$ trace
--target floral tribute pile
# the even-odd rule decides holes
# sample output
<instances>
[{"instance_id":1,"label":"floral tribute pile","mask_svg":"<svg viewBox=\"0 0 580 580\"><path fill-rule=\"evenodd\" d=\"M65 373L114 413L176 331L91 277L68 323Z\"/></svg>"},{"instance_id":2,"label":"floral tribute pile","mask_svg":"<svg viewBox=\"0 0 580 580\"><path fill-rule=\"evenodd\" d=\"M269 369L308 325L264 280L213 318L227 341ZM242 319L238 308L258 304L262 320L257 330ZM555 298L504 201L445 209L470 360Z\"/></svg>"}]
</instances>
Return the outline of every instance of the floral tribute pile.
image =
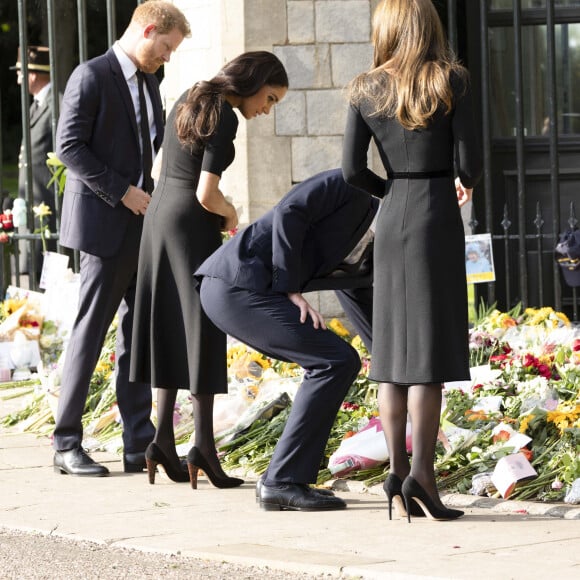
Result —
<instances>
[{"instance_id":1,"label":"floral tribute pile","mask_svg":"<svg viewBox=\"0 0 580 580\"><path fill-rule=\"evenodd\" d=\"M516 499L580 503L580 327L569 322L565 315L548 308L515 310L508 312L481 309L470 333L472 381L445 384L440 433L435 466L441 490ZM257 475L265 471L277 441L283 429L303 372L299 366L267 358L233 339L228 350L229 394L216 396L214 423L224 468ZM360 353L362 368L338 414L327 445L324 464L319 471L319 483L337 477L361 480L369 486L382 482L389 472L388 455L380 427L376 397L378 385L368 379L370 356L358 335L354 337L336 318L327 325ZM29 381L0 383L0 398L27 395L20 410L4 417L2 423L49 437L53 428L55 403L58 396L58 351L53 340L43 340L42 332L39 341L43 363ZM114 394L114 348L115 328L113 324L94 374L85 412L85 448L118 451L121 447L121 427ZM180 391L174 417L179 452L186 453L194 427L187 391ZM54 334L54 325L45 320L46 332ZM411 436L407 446L412 457ZM8 313L0 308L0 319Z\"/></svg>"}]
</instances>

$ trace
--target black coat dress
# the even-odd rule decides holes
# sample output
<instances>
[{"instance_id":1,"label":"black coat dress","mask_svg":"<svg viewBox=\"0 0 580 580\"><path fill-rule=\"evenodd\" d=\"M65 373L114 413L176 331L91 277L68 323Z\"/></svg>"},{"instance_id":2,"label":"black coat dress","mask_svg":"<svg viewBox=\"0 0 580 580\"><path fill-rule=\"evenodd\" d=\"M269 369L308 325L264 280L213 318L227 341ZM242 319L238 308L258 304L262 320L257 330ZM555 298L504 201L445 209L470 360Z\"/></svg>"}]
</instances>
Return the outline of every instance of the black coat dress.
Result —
<instances>
[{"instance_id":1,"label":"black coat dress","mask_svg":"<svg viewBox=\"0 0 580 580\"><path fill-rule=\"evenodd\" d=\"M368 102L350 108L344 142L343 171L348 182L384 198L377 220L374 250L373 344L370 376L376 381L406 384L420 384L469 379L467 291L464 252L464 232L454 184L454 175L458 175L465 187L474 187L481 173L481 153L476 134L469 90L459 78L453 77L454 106L451 112L438 111L426 129L410 131L403 128L396 119L376 116ZM367 168L367 151L372 138L375 142L389 178L385 181Z\"/></svg>"},{"instance_id":2,"label":"black coat dress","mask_svg":"<svg viewBox=\"0 0 580 580\"><path fill-rule=\"evenodd\" d=\"M219 176L230 165L235 155L233 143L239 122L231 106L226 101L221 110L219 123L214 135L202 151L195 153L180 144L177 138L174 123L177 108L184 98L184 93L168 117L163 147L161 174L145 217L140 249L131 358L131 379L150 383L156 388L187 388L194 394L227 393L226 336L214 326L202 310L193 274L205 259L221 245L220 216L209 212L201 206L196 196L196 190L202 169Z\"/></svg>"}]
</instances>

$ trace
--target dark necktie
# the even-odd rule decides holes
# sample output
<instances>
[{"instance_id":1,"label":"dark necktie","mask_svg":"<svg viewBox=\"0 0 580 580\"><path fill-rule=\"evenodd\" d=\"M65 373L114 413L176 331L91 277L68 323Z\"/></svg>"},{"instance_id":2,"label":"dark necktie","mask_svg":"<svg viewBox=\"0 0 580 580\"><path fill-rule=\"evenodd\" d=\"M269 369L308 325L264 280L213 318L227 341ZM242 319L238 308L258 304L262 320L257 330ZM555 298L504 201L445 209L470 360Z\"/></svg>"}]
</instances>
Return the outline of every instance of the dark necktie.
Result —
<instances>
[{"instance_id":1,"label":"dark necktie","mask_svg":"<svg viewBox=\"0 0 580 580\"><path fill-rule=\"evenodd\" d=\"M140 128L142 140L143 178L142 189L151 194L153 190L153 180L151 176L152 164L152 158L151 141L147 107L143 84L144 78L142 71L138 70L136 72L138 83L139 98L140 118Z\"/></svg>"},{"instance_id":2,"label":"dark necktie","mask_svg":"<svg viewBox=\"0 0 580 580\"><path fill-rule=\"evenodd\" d=\"M35 115L39 108L39 102L35 99L34 99L30 107L29 112L29 116L31 119Z\"/></svg>"}]
</instances>

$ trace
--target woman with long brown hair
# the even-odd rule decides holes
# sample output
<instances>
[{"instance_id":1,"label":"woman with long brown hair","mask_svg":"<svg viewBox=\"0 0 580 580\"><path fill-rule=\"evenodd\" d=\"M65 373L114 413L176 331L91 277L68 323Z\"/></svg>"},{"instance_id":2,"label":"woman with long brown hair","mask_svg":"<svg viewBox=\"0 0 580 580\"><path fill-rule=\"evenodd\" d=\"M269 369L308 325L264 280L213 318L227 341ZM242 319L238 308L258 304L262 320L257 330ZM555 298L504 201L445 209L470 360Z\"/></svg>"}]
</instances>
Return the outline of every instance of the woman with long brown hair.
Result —
<instances>
[{"instance_id":1,"label":"woman with long brown hair","mask_svg":"<svg viewBox=\"0 0 580 580\"><path fill-rule=\"evenodd\" d=\"M164 139L160 175L144 220L144 229L140 249L131 358L131 379L150 383L157 388L157 427L154 440L145 452L150 483L154 483L156 466L161 464L169 477L175 481L187 481L188 475L182 468L175 447L173 419L177 390L181 388L191 390L195 433L194 445L187 456L191 485L196 488L198 470L202 469L216 487L234 487L244 482L240 479L225 476L216 453L213 429L214 394L227 392L226 336L215 327L202 310L193 274L205 259L221 245L221 231L234 229L238 222L237 212L220 190L221 173L231 164L235 156L234 141L238 125L235 107L247 120L268 112L287 94L288 80L286 71L277 57L267 51L246 52L230 61L210 80L197 83L182 95L169 115Z\"/></svg>"},{"instance_id":2,"label":"woman with long brown hair","mask_svg":"<svg viewBox=\"0 0 580 580\"><path fill-rule=\"evenodd\" d=\"M464 252L464 233L459 207L469 200L481 172L481 152L476 138L467 71L456 60L447 44L441 23L431 0L385 0L378 5L373 17L374 64L371 70L355 78L350 85L350 104L343 151L343 173L348 182L384 199L378 217L374 247L373 343L370 376L379 383L379 408L390 457L390 474L384 485L389 504L389 518L393 501L407 517L424 514L438 520L456 519L464 512L446 508L439 497L433 465L442 403L442 383L469 378L467 294ZM367 167L367 154L371 138L375 141L388 178L384 180ZM405 434L408 414L412 424L412 461L409 465Z\"/></svg>"}]
</instances>

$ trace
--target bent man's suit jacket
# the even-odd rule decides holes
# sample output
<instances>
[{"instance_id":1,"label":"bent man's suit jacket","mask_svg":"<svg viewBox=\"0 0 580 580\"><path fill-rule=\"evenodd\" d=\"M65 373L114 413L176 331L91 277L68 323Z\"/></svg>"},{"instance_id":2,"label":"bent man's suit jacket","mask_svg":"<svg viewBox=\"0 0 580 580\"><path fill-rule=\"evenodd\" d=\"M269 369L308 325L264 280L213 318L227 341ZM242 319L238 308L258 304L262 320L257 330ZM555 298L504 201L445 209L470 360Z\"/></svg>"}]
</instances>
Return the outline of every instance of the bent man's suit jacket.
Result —
<instances>
[{"instance_id":1,"label":"bent man's suit jacket","mask_svg":"<svg viewBox=\"0 0 580 580\"><path fill-rule=\"evenodd\" d=\"M130 219L142 220L142 216L136 216L120 202L129 186L138 184L142 171L139 132L132 98L121 68L113 50L109 49L105 54L79 65L68 80L57 131L57 156L68 168L62 211L60 241L62 245L106 258L116 255ZM155 150L159 149L163 136L162 104L157 77L148 73L145 78L152 103L157 131Z\"/></svg>"},{"instance_id":2,"label":"bent man's suit jacket","mask_svg":"<svg viewBox=\"0 0 580 580\"><path fill-rule=\"evenodd\" d=\"M270 211L228 241L208 258L195 273L197 277L207 276L219 278L233 286L258 291L270 291L284 293L364 287L373 283L370 276L333 278L332 274L356 245L370 226L378 208L379 200L345 182L341 170L337 169L320 173L297 185Z\"/></svg>"}]
</instances>

